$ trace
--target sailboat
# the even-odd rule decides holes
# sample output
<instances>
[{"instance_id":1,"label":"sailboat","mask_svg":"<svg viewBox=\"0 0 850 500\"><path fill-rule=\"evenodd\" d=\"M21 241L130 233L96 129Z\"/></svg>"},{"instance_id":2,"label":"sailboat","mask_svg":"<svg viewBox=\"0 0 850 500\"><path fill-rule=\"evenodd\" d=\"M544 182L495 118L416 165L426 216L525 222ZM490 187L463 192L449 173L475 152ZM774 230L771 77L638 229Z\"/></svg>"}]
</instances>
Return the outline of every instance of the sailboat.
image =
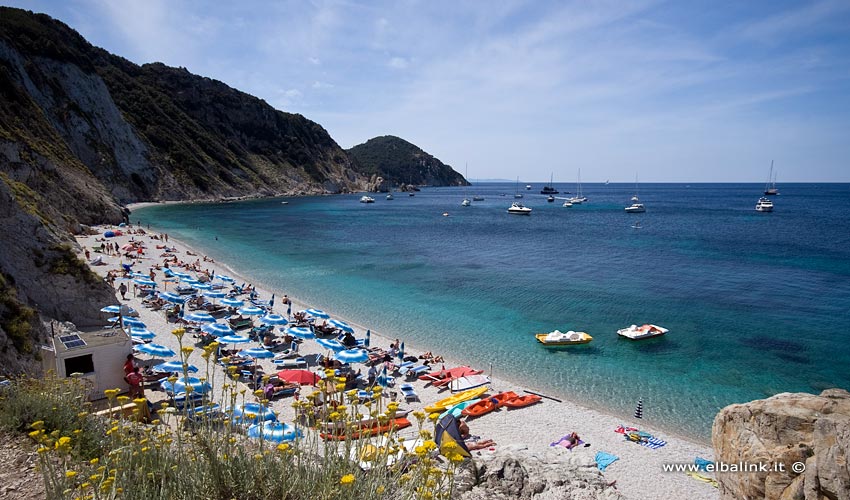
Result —
<instances>
[{"instance_id":1,"label":"sailboat","mask_svg":"<svg viewBox=\"0 0 850 500\"><path fill-rule=\"evenodd\" d=\"M386 197L386 200L394 200L394 198L392 184L390 184L389 192Z\"/></svg>"},{"instance_id":2,"label":"sailboat","mask_svg":"<svg viewBox=\"0 0 850 500\"><path fill-rule=\"evenodd\" d=\"M559 194L559 191L554 188L552 184L553 176L551 173L550 178L550 182L548 186L544 186L542 190L540 192L541 194L550 195Z\"/></svg>"},{"instance_id":3,"label":"sailboat","mask_svg":"<svg viewBox=\"0 0 850 500\"><path fill-rule=\"evenodd\" d=\"M461 204L462 206L467 207L471 205L471 201L468 197L467 190L468 192L468 187L467 187L469 183L467 179L468 177L468 164L465 170L464 182L465 180L464 191L464 198Z\"/></svg>"},{"instance_id":4,"label":"sailboat","mask_svg":"<svg viewBox=\"0 0 850 500\"><path fill-rule=\"evenodd\" d=\"M774 171L774 163L772 159L768 180L765 187L764 194L766 196L775 195L779 195L778 190L776 187L776 183Z\"/></svg>"},{"instance_id":5,"label":"sailboat","mask_svg":"<svg viewBox=\"0 0 850 500\"><path fill-rule=\"evenodd\" d=\"M644 213L646 210L643 204L639 203L638 192L638 178L636 173L635 191L635 195L631 199L633 205L624 208L627 213Z\"/></svg>"},{"instance_id":6,"label":"sailboat","mask_svg":"<svg viewBox=\"0 0 850 500\"><path fill-rule=\"evenodd\" d=\"M518 198L523 198L523 194L519 193L518 189L519 187L519 180L517 176L517 181L515 191L514 198L520 199Z\"/></svg>"},{"instance_id":7,"label":"sailboat","mask_svg":"<svg viewBox=\"0 0 850 500\"><path fill-rule=\"evenodd\" d=\"M583 196L580 175L580 169L578 170L577 191L577 196L573 197L568 200L573 204L580 204L588 200Z\"/></svg>"}]
</instances>

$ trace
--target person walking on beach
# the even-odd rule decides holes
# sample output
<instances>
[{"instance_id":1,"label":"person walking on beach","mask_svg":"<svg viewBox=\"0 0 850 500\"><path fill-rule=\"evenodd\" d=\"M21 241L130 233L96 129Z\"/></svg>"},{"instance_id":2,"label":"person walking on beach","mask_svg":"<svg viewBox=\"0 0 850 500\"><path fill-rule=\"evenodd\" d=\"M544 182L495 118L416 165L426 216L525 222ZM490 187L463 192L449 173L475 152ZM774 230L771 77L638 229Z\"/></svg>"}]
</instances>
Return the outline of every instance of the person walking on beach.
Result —
<instances>
[{"instance_id":1,"label":"person walking on beach","mask_svg":"<svg viewBox=\"0 0 850 500\"><path fill-rule=\"evenodd\" d=\"M127 289L128 291L126 284L122 282L119 286L118 290L121 294L122 300L127 300L125 294L126 296Z\"/></svg>"},{"instance_id":2,"label":"person walking on beach","mask_svg":"<svg viewBox=\"0 0 850 500\"><path fill-rule=\"evenodd\" d=\"M144 392L143 385L144 379L139 370L139 366L135 366L132 372L126 376L127 381L129 385L129 396L132 398L140 398L144 397Z\"/></svg>"}]
</instances>

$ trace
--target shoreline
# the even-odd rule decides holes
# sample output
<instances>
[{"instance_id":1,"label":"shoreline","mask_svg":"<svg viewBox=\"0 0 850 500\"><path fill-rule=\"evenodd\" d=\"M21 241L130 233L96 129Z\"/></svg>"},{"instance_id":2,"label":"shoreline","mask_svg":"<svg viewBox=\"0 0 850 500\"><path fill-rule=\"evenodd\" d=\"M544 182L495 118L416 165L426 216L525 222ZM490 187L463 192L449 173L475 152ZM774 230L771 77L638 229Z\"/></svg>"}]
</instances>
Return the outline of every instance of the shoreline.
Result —
<instances>
[{"instance_id":1,"label":"shoreline","mask_svg":"<svg viewBox=\"0 0 850 500\"><path fill-rule=\"evenodd\" d=\"M577 449L571 452L591 460L598 450L616 455L621 458L603 474L607 480L616 481L620 492L630 498L669 498L672 491L677 498L717 498L717 490L708 484L691 478L682 473L663 473L662 465L670 463L692 463L695 457L712 459L714 454L709 445L641 423L641 429L667 441L667 445L656 450L650 449L625 441L622 435L613 431L621 424L635 425L633 420L565 399L560 403L546 399L541 403L519 410L502 410L470 422L471 433L495 440L499 447L518 443L540 453L548 450L550 443L575 430L591 447ZM144 309L140 299L132 298L127 303L139 311L148 328L159 334L154 341L176 348L176 339L168 333L173 326L166 323L163 315ZM261 298L267 300L274 292L278 300L284 296L279 289L271 289L259 280L251 280L226 262L217 260L213 263L201 262L202 266L225 270L236 280L256 284ZM413 381L420 402L402 403L404 408L417 410L449 395L419 381ZM201 245L191 246L169 236L169 245L178 247L178 257L193 261L205 255ZM510 389L522 395L524 385L500 376L491 379L492 393ZM273 402L274 411L279 411L281 421L291 421L294 415L289 398ZM371 346L387 347L394 337L386 332L372 331ZM136 269L144 272L152 264L161 262L156 251L151 251ZM301 355L324 353L314 341L305 341L300 348ZM446 367L461 365L462 357L453 352L440 352L445 358ZM406 344L405 352L416 355L424 351L418 346ZM294 311L310 306L291 296ZM213 377L216 386L224 381L222 370L215 370ZM93 245L94 237L77 237L80 245ZM128 241L130 235L110 239L121 246ZM268 374L276 371L268 360L261 360ZM358 338L364 335L363 326L352 323ZM115 267L100 266L91 269L102 274ZM196 351L189 360L202 367ZM152 249L158 240L141 239ZM107 261L114 266L121 260L113 256ZM198 254L186 259L186 250ZM160 397L161 393L149 391L149 396ZM281 303L277 302L276 312L281 313ZM157 271L157 280L161 282L162 272ZM152 228L147 234L161 234ZM338 319L333 311L326 311ZM102 231L107 227L97 226ZM485 450L477 453L490 453ZM398 383L406 382L401 378Z\"/></svg>"}]
</instances>

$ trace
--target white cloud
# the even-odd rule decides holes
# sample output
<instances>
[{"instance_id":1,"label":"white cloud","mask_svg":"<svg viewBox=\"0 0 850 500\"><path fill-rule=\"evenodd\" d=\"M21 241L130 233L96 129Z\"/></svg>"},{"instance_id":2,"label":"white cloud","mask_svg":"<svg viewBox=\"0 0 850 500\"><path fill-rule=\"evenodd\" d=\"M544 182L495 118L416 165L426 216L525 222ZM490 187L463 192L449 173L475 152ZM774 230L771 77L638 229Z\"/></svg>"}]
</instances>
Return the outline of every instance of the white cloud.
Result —
<instances>
[{"instance_id":1,"label":"white cloud","mask_svg":"<svg viewBox=\"0 0 850 500\"><path fill-rule=\"evenodd\" d=\"M315 81L312 85L313 90L314 89L329 89L334 87L334 85L326 82L319 81Z\"/></svg>"},{"instance_id":2,"label":"white cloud","mask_svg":"<svg viewBox=\"0 0 850 500\"><path fill-rule=\"evenodd\" d=\"M388 63L391 68L400 69L408 68L409 62L406 58L400 57L392 57Z\"/></svg>"}]
</instances>

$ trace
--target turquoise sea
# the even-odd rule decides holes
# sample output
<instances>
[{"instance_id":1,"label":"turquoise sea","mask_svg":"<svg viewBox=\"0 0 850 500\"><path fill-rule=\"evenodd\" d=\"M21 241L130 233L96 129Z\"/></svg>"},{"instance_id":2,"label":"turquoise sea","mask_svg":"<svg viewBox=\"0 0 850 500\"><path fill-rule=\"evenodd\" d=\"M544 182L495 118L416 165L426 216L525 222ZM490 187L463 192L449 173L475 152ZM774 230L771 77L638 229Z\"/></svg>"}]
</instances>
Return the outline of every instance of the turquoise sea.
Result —
<instances>
[{"instance_id":1,"label":"turquoise sea","mask_svg":"<svg viewBox=\"0 0 850 500\"><path fill-rule=\"evenodd\" d=\"M136 210L131 218L173 235L263 283L330 312L435 352L456 352L475 365L533 388L628 417L642 397L646 422L701 439L708 438L713 417L721 407L788 391L818 392L828 387L850 388L850 190L849 184L781 184L773 213L756 213L753 208L764 186L753 184L641 184L639 196L648 209L644 215L624 213L635 186L628 184L584 184L586 204L569 208L546 201L537 182L522 201L534 209L530 218L506 214L516 187L508 183L476 185L467 192L486 199L462 208L463 188L427 188L412 197L397 192L392 202L377 194L375 204L358 204L359 195L327 196L262 200L234 203L154 206ZM532 334L556 329L586 331L595 338L591 344L558 350L546 349L535 341ZM633 342L617 337L617 329L649 321L667 327L671 333L662 338ZM555 184L562 191L574 191L574 185ZM642 229L631 228L640 219Z\"/></svg>"}]
</instances>

